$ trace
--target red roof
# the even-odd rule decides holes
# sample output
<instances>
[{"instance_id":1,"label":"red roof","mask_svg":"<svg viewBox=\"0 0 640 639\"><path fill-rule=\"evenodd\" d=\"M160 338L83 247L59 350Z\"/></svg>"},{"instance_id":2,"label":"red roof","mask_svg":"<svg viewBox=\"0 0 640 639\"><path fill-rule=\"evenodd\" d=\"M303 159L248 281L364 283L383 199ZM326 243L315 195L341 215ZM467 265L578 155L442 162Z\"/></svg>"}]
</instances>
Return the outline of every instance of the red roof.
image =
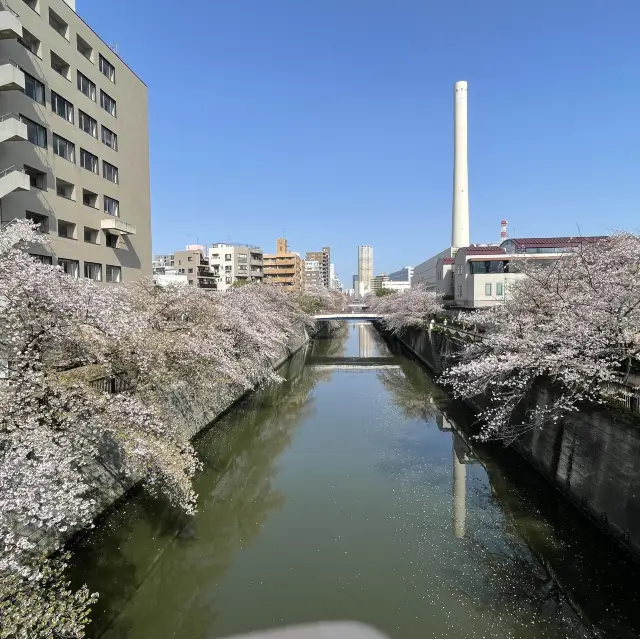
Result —
<instances>
[{"instance_id":1,"label":"red roof","mask_svg":"<svg viewBox=\"0 0 640 639\"><path fill-rule=\"evenodd\" d=\"M439 263L446 264L451 264L455 263L455 259L450 257L439 258Z\"/></svg>"},{"instance_id":2,"label":"red roof","mask_svg":"<svg viewBox=\"0 0 640 639\"><path fill-rule=\"evenodd\" d=\"M607 236L595 236L579 237L561 237L539 238L508 238L505 242L514 242L517 248L537 247L540 248L562 248L566 247L579 246L584 243L591 243L607 239Z\"/></svg>"},{"instance_id":3,"label":"red roof","mask_svg":"<svg viewBox=\"0 0 640 639\"><path fill-rule=\"evenodd\" d=\"M465 251L466 255L485 254L501 254L505 253L505 249L495 246L492 247L488 246L483 247L481 246L472 246L474 245L460 249Z\"/></svg>"}]
</instances>

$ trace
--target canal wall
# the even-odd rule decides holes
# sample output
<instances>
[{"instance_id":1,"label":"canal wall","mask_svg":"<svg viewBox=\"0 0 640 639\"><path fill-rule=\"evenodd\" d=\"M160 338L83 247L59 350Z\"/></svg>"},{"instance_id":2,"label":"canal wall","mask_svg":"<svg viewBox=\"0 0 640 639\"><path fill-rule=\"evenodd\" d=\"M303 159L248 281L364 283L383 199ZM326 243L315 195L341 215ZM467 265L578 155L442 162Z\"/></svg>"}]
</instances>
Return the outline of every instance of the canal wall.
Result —
<instances>
[{"instance_id":1,"label":"canal wall","mask_svg":"<svg viewBox=\"0 0 640 639\"><path fill-rule=\"evenodd\" d=\"M555 423L534 426L511 445L533 465L538 471L603 529L640 560L640 418L628 411L612 408L588 406L584 410L569 414ZM443 332L415 330L393 336L436 376L456 362L464 345ZM554 389L546 385L538 385L527 400L529 406L545 406L553 401ZM470 407L477 411L482 407L477 403Z\"/></svg>"},{"instance_id":2,"label":"canal wall","mask_svg":"<svg viewBox=\"0 0 640 639\"><path fill-rule=\"evenodd\" d=\"M123 462L115 446L106 441L98 456L83 471L88 478L87 482L92 488L90 496L94 501L91 517L95 520L143 480L145 476L133 477L123 472ZM225 392L225 400L214 405L206 400L194 402L176 393L171 399L179 418L179 426L190 439L197 435L214 421L223 415L252 390L238 389L231 393ZM54 537L43 530L26 527L18 532L35 544L42 553L50 554L78 533L79 529L71 530ZM270 361L274 369L278 369L309 342L310 334L302 324L295 332L290 339Z\"/></svg>"}]
</instances>

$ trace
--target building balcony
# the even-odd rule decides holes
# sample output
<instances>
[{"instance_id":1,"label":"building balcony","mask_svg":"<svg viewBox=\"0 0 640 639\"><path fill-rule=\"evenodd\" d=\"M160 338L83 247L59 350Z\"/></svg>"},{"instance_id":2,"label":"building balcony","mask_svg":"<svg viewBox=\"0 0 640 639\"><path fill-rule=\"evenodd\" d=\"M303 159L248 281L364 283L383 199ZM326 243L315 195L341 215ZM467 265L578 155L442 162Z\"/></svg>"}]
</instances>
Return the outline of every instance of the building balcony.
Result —
<instances>
[{"instance_id":1,"label":"building balcony","mask_svg":"<svg viewBox=\"0 0 640 639\"><path fill-rule=\"evenodd\" d=\"M136 235L136 226L130 223L125 222L119 218L110 216L111 217L101 220L101 229L116 235Z\"/></svg>"},{"instance_id":2,"label":"building balcony","mask_svg":"<svg viewBox=\"0 0 640 639\"><path fill-rule=\"evenodd\" d=\"M0 40L4 40L22 38L23 36L22 24L19 15L7 6L0 4Z\"/></svg>"},{"instance_id":3,"label":"building balcony","mask_svg":"<svg viewBox=\"0 0 640 639\"><path fill-rule=\"evenodd\" d=\"M27 130L27 124L21 120L18 114L6 114L0 117L0 143L8 141L25 141L28 139Z\"/></svg>"},{"instance_id":4,"label":"building balcony","mask_svg":"<svg viewBox=\"0 0 640 639\"><path fill-rule=\"evenodd\" d=\"M10 60L0 61L0 91L9 91L13 90L24 91L25 87L25 78L24 74L17 64Z\"/></svg>"},{"instance_id":5,"label":"building balcony","mask_svg":"<svg viewBox=\"0 0 640 639\"><path fill-rule=\"evenodd\" d=\"M0 172L0 199L15 191L30 191L30 179L23 167L12 166Z\"/></svg>"}]
</instances>

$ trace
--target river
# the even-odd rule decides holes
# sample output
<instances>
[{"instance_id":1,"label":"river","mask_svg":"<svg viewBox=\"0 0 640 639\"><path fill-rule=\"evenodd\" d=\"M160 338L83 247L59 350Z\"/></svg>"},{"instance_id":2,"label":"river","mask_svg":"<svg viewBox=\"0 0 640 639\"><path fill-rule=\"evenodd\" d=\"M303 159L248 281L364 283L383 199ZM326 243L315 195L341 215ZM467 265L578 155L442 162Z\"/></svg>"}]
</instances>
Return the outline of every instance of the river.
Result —
<instances>
[{"instance_id":1,"label":"river","mask_svg":"<svg viewBox=\"0 0 640 639\"><path fill-rule=\"evenodd\" d=\"M201 435L195 445L204 467L194 482L199 495L198 512L192 519L175 512L168 504L139 490L113 508L95 529L76 542L72 579L100 592L89 636L124 639L211 638L296 623L324 620L359 620L373 625L395 639L508 637L512 638L633 637L640 633L639 569L515 455L498 447L474 446L468 435L472 417L442 392L416 363L384 342L369 323L344 322L333 335L318 340L280 369L285 382L253 393Z\"/></svg>"}]
</instances>

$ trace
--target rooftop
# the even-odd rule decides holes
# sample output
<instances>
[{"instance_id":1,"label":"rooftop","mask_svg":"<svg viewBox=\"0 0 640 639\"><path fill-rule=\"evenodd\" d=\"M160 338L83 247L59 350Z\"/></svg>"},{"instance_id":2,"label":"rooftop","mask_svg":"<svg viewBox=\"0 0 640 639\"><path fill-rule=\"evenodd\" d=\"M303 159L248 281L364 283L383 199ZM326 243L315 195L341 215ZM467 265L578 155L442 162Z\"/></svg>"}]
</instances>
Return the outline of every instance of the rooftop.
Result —
<instances>
[{"instance_id":1,"label":"rooftop","mask_svg":"<svg viewBox=\"0 0 640 639\"><path fill-rule=\"evenodd\" d=\"M262 249L258 246L241 243L228 242L224 243L215 243L211 245L211 248L237 247L240 248L247 248L251 250L262 252Z\"/></svg>"},{"instance_id":2,"label":"rooftop","mask_svg":"<svg viewBox=\"0 0 640 639\"><path fill-rule=\"evenodd\" d=\"M559 248L579 246L584 243L591 243L603 240L608 236L588 236L584 237L578 236L575 237L519 238L509 238L503 242L501 246L508 242L514 243L517 248L537 247L538 248Z\"/></svg>"}]
</instances>

